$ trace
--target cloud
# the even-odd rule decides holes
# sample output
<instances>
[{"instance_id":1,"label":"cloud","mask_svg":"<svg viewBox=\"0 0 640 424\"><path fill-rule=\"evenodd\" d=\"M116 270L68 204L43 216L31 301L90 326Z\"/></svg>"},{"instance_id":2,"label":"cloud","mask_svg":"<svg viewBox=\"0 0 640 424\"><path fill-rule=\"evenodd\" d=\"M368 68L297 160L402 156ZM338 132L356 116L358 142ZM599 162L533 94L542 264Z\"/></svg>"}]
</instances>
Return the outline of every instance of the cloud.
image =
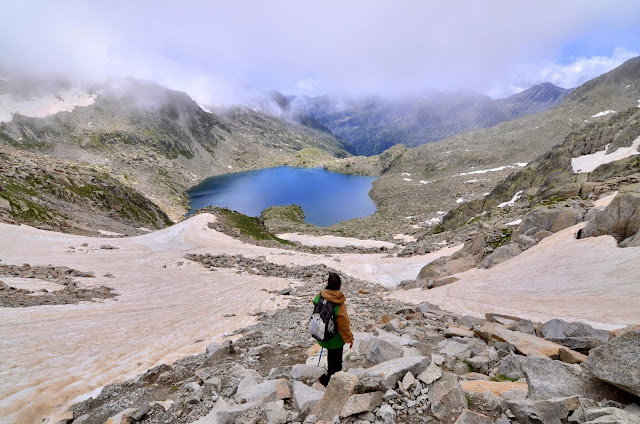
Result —
<instances>
[{"instance_id":1,"label":"cloud","mask_svg":"<svg viewBox=\"0 0 640 424\"><path fill-rule=\"evenodd\" d=\"M576 57L572 62L565 64L552 64L546 63L519 65L517 71L512 74L506 84L501 84L489 90L488 94L496 98L503 97L520 92L534 85L546 82L551 82L556 85L565 88L576 88L587 81L613 69L630 59L639 55L640 53L619 47L614 49L610 56Z\"/></svg>"},{"instance_id":2,"label":"cloud","mask_svg":"<svg viewBox=\"0 0 640 424\"><path fill-rule=\"evenodd\" d=\"M94 2L78 0L26 0L4 4L0 20L0 66L11 72L45 75L55 74L94 80L109 77L133 76L150 79L188 93L202 103L225 103L245 99L252 90L276 89L285 93L320 90L343 93L399 94L427 88L451 89L468 88L485 92L510 78L522 63L532 64L529 70L531 81L544 67L551 67L550 75L571 73L553 63L572 63L564 57L566 46L581 39L598 40L600 53L583 52L581 56L591 58L618 47L632 50L640 43L636 26L640 16L640 1L620 0L586 2L582 0L520 2L493 0L483 2L390 0L372 2L364 0L311 2L288 0L245 0L241 2L197 0L186 3L150 0ZM528 77L513 80L514 85L524 82Z\"/></svg>"}]
</instances>

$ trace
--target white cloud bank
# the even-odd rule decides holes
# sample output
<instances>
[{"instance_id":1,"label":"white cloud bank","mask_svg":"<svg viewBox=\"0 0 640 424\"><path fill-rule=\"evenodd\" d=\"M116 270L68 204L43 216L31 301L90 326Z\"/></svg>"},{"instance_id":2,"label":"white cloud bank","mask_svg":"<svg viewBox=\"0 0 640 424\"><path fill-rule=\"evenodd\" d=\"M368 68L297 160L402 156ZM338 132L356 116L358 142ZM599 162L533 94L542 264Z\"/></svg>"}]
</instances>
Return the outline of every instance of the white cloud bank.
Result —
<instances>
[{"instance_id":1,"label":"white cloud bank","mask_svg":"<svg viewBox=\"0 0 640 424\"><path fill-rule=\"evenodd\" d=\"M240 100L253 90L277 89L286 93L403 94L427 88L446 89L470 88L484 93L507 81L509 92L547 80L568 88L610 69L632 55L631 46L638 46L638 39L620 36L640 33L636 28L640 17L640 2L635 0L587 1L579 0L522 2L493 0L478 2L454 0L446 2L402 0L391 2L370 2L365 0L309 2L282 0L233 2L218 0L203 0L184 3L158 0L92 2L79 0L5 2L0 15L0 70L22 73L55 74L90 79L132 76L151 80L187 92L201 104L214 104ZM580 51L586 57L566 60L570 45L584 39L601 39L598 52L614 52L608 57Z\"/></svg>"}]
</instances>

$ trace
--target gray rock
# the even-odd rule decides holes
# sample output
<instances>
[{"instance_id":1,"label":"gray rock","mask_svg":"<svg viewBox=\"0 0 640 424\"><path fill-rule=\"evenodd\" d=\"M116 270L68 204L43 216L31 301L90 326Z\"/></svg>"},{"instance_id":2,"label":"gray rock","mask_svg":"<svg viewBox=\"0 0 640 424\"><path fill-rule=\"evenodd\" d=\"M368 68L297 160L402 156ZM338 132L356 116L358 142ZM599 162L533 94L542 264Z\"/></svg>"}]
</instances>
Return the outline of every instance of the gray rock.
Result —
<instances>
[{"instance_id":1,"label":"gray rock","mask_svg":"<svg viewBox=\"0 0 640 424\"><path fill-rule=\"evenodd\" d=\"M494 374L492 371L492 376L503 375L511 379L519 379L524 377L521 367L522 362L525 358L524 356L512 354L507 355L498 364Z\"/></svg>"},{"instance_id":2,"label":"gray rock","mask_svg":"<svg viewBox=\"0 0 640 424\"><path fill-rule=\"evenodd\" d=\"M386 389L391 389L395 387L397 381L408 372L414 374L418 374L425 369L429 364L431 360L427 357L403 357L384 362L369 368L365 370L368 375L379 375L382 377L381 384Z\"/></svg>"},{"instance_id":3,"label":"gray rock","mask_svg":"<svg viewBox=\"0 0 640 424\"><path fill-rule=\"evenodd\" d=\"M411 372L410 371L405 374L405 375L402 380L402 385L401 387L408 391L409 391L415 382L415 378Z\"/></svg>"},{"instance_id":4,"label":"gray rock","mask_svg":"<svg viewBox=\"0 0 640 424\"><path fill-rule=\"evenodd\" d=\"M279 383L287 384L287 379L279 379L277 380L269 380L256 384L249 384L239 385L238 389L234 397L238 403L250 402L261 402L277 398L276 390Z\"/></svg>"},{"instance_id":5,"label":"gray rock","mask_svg":"<svg viewBox=\"0 0 640 424\"><path fill-rule=\"evenodd\" d=\"M359 379L355 376L342 371L332 375L328 386L321 400L313 409L311 413L317 416L318 420L325 421L332 420L334 416L339 414L349 398L354 392L356 384Z\"/></svg>"},{"instance_id":6,"label":"gray rock","mask_svg":"<svg viewBox=\"0 0 640 424\"><path fill-rule=\"evenodd\" d=\"M375 364L393 359L402 357L404 353L402 347L393 344L379 337L373 337L370 341L361 343L358 350L365 355L367 359Z\"/></svg>"},{"instance_id":7,"label":"gray rock","mask_svg":"<svg viewBox=\"0 0 640 424\"><path fill-rule=\"evenodd\" d=\"M588 359L583 365L584 369L599 379L612 384L639 397L640 395L640 331L632 331L626 333L619 337L612 340L605 345L591 350Z\"/></svg>"},{"instance_id":8,"label":"gray rock","mask_svg":"<svg viewBox=\"0 0 640 424\"><path fill-rule=\"evenodd\" d=\"M464 352L470 349L467 344L461 343L455 340L444 340L438 344L440 353L452 357L457 357ZM462 359L466 357L465 355L462 355L461 358Z\"/></svg>"},{"instance_id":9,"label":"gray rock","mask_svg":"<svg viewBox=\"0 0 640 424\"><path fill-rule=\"evenodd\" d=\"M636 415L627 412L621 409L613 407L597 407L599 408L587 409L583 411L584 422L595 423L613 423L636 424L640 424L640 417Z\"/></svg>"},{"instance_id":10,"label":"gray rock","mask_svg":"<svg viewBox=\"0 0 640 424\"><path fill-rule=\"evenodd\" d=\"M456 416L467 408L467 401L463 390L460 385L456 376L450 373L443 373L442 377L435 382L429 391L427 397L431 406L431 411L433 415L441 421L448 416Z\"/></svg>"},{"instance_id":11,"label":"gray rock","mask_svg":"<svg viewBox=\"0 0 640 424\"><path fill-rule=\"evenodd\" d=\"M528 357L521 362L521 368L526 377L529 388L528 400L537 400L574 396L583 396L590 399L599 400L607 399L617 401L624 401L627 396L617 388L595 378L583 370L579 365L567 364L549 359Z\"/></svg>"},{"instance_id":12,"label":"gray rock","mask_svg":"<svg viewBox=\"0 0 640 424\"><path fill-rule=\"evenodd\" d=\"M568 322L558 319L553 319L543 324L541 328L542 337L549 340L577 351L586 351L599 346L608 342L609 338L609 332L604 330L595 329L590 325L580 322Z\"/></svg>"},{"instance_id":13,"label":"gray rock","mask_svg":"<svg viewBox=\"0 0 640 424\"><path fill-rule=\"evenodd\" d=\"M484 415L473 412L467 409L465 409L460 415L454 424L493 424L493 421L488 417Z\"/></svg>"},{"instance_id":14,"label":"gray rock","mask_svg":"<svg viewBox=\"0 0 640 424\"><path fill-rule=\"evenodd\" d=\"M522 251L517 243L508 243L508 244L500 246L492 253L486 257L479 263L478 268L490 268L496 265L514 257L520 254Z\"/></svg>"},{"instance_id":15,"label":"gray rock","mask_svg":"<svg viewBox=\"0 0 640 424\"><path fill-rule=\"evenodd\" d=\"M349 397L342 410L340 413L340 418L344 418L365 412L370 412L382 404L383 396L382 392L377 391L377 392L361 394L355 394Z\"/></svg>"},{"instance_id":16,"label":"gray rock","mask_svg":"<svg viewBox=\"0 0 640 424\"><path fill-rule=\"evenodd\" d=\"M315 366L311 366L304 364L296 364L291 368L290 375L292 379L297 380L306 380L311 379L316 380L325 373L325 369L320 367Z\"/></svg>"},{"instance_id":17,"label":"gray rock","mask_svg":"<svg viewBox=\"0 0 640 424\"><path fill-rule=\"evenodd\" d=\"M521 246L522 250L526 250L532 247L538 243L538 241L532 237L531 237L527 235L518 235L515 239L516 242Z\"/></svg>"},{"instance_id":18,"label":"gray rock","mask_svg":"<svg viewBox=\"0 0 640 424\"><path fill-rule=\"evenodd\" d=\"M573 203L570 207L542 207L529 212L524 218L517 230L518 234L524 234L528 235L529 230L533 228L536 234L541 230L545 230L553 233L577 224L583 221L587 211L577 203Z\"/></svg>"},{"instance_id":19,"label":"gray rock","mask_svg":"<svg viewBox=\"0 0 640 424\"><path fill-rule=\"evenodd\" d=\"M479 355L481 356L475 356L470 358L466 360L468 364L474 367L479 373L484 374L488 373L489 369L489 356Z\"/></svg>"},{"instance_id":20,"label":"gray rock","mask_svg":"<svg viewBox=\"0 0 640 424\"><path fill-rule=\"evenodd\" d=\"M310 387L299 381L293 381L293 404L295 408L299 411L304 411L312 409L322 398L325 392Z\"/></svg>"},{"instance_id":21,"label":"gray rock","mask_svg":"<svg viewBox=\"0 0 640 424\"><path fill-rule=\"evenodd\" d=\"M418 341L409 337L399 336L395 334L387 332L381 329L375 328L374 333L377 337L394 345L399 346L411 346L415 345Z\"/></svg>"},{"instance_id":22,"label":"gray rock","mask_svg":"<svg viewBox=\"0 0 640 424\"><path fill-rule=\"evenodd\" d=\"M559 398L544 400L533 400L529 399L523 400L504 400L504 407L512 412L515 416L518 423L531 424L562 424L567 422L567 418L571 411L579 407L578 397L571 397L569 398Z\"/></svg>"},{"instance_id":23,"label":"gray rock","mask_svg":"<svg viewBox=\"0 0 640 424\"><path fill-rule=\"evenodd\" d=\"M604 235L612 235L619 243L628 238L634 237L640 230L640 216L637 212L640 208L640 184L636 184L626 187L619 192L609 205L585 226L580 232L578 238L583 238Z\"/></svg>"},{"instance_id":24,"label":"gray rock","mask_svg":"<svg viewBox=\"0 0 640 424\"><path fill-rule=\"evenodd\" d=\"M383 424L395 424L396 414L392 407L387 404L383 404L378 410L376 415L380 420Z\"/></svg>"},{"instance_id":25,"label":"gray rock","mask_svg":"<svg viewBox=\"0 0 640 424\"><path fill-rule=\"evenodd\" d=\"M271 424L285 424L288 420L288 414L284 407L284 400L276 400L278 401L269 402L264 405L263 410L267 419L267 422Z\"/></svg>"},{"instance_id":26,"label":"gray rock","mask_svg":"<svg viewBox=\"0 0 640 424\"><path fill-rule=\"evenodd\" d=\"M424 384L429 385L431 384L442 376L442 371L436 364L433 360L426 369L417 376L418 380L422 381Z\"/></svg>"},{"instance_id":27,"label":"gray rock","mask_svg":"<svg viewBox=\"0 0 640 424\"><path fill-rule=\"evenodd\" d=\"M9 201L2 197L0 197L0 209L4 209L10 212L13 210Z\"/></svg>"},{"instance_id":28,"label":"gray rock","mask_svg":"<svg viewBox=\"0 0 640 424\"><path fill-rule=\"evenodd\" d=\"M386 401L392 400L397 398L398 397L398 393L394 390L392 389L388 389L384 394L383 399Z\"/></svg>"},{"instance_id":29,"label":"gray rock","mask_svg":"<svg viewBox=\"0 0 640 424\"><path fill-rule=\"evenodd\" d=\"M131 415L131 419L133 419L133 421L138 421L142 419L147 413L149 411L150 405L148 401L145 401L135 413Z\"/></svg>"}]
</instances>

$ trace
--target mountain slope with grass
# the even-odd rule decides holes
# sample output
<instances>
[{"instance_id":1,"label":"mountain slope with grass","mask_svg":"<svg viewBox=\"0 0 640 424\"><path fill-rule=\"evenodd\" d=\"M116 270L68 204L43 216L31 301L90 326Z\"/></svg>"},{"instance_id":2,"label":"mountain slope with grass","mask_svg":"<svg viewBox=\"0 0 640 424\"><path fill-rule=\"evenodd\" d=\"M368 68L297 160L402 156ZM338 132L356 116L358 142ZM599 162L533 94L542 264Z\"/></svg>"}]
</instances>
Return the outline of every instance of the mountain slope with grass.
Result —
<instances>
[{"instance_id":1,"label":"mountain slope with grass","mask_svg":"<svg viewBox=\"0 0 640 424\"><path fill-rule=\"evenodd\" d=\"M21 149L36 151L44 155L107 167L112 174L118 176L162 207L174 220L186 213L188 201L184 191L197 182L212 175L287 164L318 166L329 159L348 155L342 143L330 134L259 112L247 107L220 108L212 112L204 110L186 94L168 89L154 83L131 79L112 81L105 85L81 88L30 81L4 81L0 89L0 108L5 112L0 123L0 142Z\"/></svg>"}]
</instances>

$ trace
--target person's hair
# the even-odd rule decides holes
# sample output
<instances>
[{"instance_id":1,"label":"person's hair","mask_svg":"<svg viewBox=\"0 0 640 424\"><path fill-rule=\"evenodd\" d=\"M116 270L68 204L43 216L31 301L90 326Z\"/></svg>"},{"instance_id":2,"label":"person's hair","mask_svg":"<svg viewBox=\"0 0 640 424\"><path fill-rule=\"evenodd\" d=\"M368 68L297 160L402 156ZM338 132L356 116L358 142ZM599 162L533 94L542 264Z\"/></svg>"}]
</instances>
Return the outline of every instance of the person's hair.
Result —
<instances>
[{"instance_id":1,"label":"person's hair","mask_svg":"<svg viewBox=\"0 0 640 424\"><path fill-rule=\"evenodd\" d=\"M331 272L329 275L328 279L328 283L326 287L326 289L331 290L336 290L340 289L341 285L341 281L340 276L336 273Z\"/></svg>"}]
</instances>

